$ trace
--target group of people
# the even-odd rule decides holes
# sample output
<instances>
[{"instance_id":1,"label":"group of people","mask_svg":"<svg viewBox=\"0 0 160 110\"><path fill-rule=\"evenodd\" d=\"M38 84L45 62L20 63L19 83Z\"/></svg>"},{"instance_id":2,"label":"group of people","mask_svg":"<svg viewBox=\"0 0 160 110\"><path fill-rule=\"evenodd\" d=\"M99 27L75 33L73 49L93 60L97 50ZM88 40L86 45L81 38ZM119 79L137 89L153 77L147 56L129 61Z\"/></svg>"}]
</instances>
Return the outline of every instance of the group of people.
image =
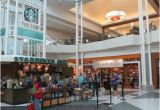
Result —
<instances>
[{"instance_id":1,"label":"group of people","mask_svg":"<svg viewBox=\"0 0 160 110\"><path fill-rule=\"evenodd\" d=\"M80 74L78 79L75 79L75 82L73 77L68 77L68 81L65 77L67 83L69 84L67 85L69 94L73 94L74 90L75 87L79 87L83 88L84 86L88 88L89 89L95 90L96 88L100 88L100 82L102 82L102 80L104 85L105 91L104 95L109 95L110 93L111 88L113 88L114 92L114 96L117 97L118 97L118 88L117 90L118 85L122 83L122 79L120 74L115 72L114 72L110 74L108 73L103 76L105 77L101 77L100 72L94 72L96 73ZM33 97L32 97L34 104L35 110L41 110L41 103L43 91L44 86L45 87L51 87L52 89L52 90L56 91L60 88L62 88L64 87L64 83L66 84L64 80L60 78L58 81L52 78L51 77L49 74L43 74L40 78L40 76L30 74L28 77L29 78L25 80L26 84L30 89L31 87L31 92Z\"/></svg>"},{"instance_id":2,"label":"group of people","mask_svg":"<svg viewBox=\"0 0 160 110\"><path fill-rule=\"evenodd\" d=\"M86 85L86 84L90 85L88 86L90 89L94 89L96 87L94 86L98 86L99 89L100 87L100 82L104 82L103 83L105 90L104 94L107 95L111 94L110 93L111 88L113 88L115 98L118 97L119 97L118 90L118 85L121 85L122 83L122 78L120 74L121 73L113 72L111 74L107 73L106 72L104 76L105 77L99 78L101 77L100 74L101 73L93 74L89 74L85 75L87 74L84 75L80 74L78 82L78 84L81 88L81 85ZM95 84L96 81L96 85Z\"/></svg>"},{"instance_id":3,"label":"group of people","mask_svg":"<svg viewBox=\"0 0 160 110\"><path fill-rule=\"evenodd\" d=\"M110 93L111 88L113 88L114 92L114 96L117 97L119 96L118 91L118 87L117 89L118 85L120 85L122 83L122 79L120 74L115 72L114 72L110 74L109 73L105 74L104 77L103 82L105 90L104 94L107 95L111 94Z\"/></svg>"},{"instance_id":4,"label":"group of people","mask_svg":"<svg viewBox=\"0 0 160 110\"><path fill-rule=\"evenodd\" d=\"M32 100L34 104L34 109L37 110L41 110L41 104L44 90L42 89L45 88L45 92L49 92L51 89L56 92L59 91L60 87L62 89L64 85L63 81L61 79L58 81L56 80L52 81L50 76L49 74L45 74L40 78L39 78L36 76L34 76L32 84L33 84L32 88L31 89Z\"/></svg>"}]
</instances>

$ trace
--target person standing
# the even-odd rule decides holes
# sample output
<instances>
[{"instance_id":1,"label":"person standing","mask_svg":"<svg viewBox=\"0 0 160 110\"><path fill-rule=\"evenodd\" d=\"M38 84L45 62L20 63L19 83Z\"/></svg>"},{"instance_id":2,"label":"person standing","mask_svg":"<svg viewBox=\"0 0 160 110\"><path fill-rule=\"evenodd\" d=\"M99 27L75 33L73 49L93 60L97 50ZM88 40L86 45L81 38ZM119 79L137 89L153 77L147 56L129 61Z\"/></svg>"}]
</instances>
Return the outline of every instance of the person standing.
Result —
<instances>
[{"instance_id":1,"label":"person standing","mask_svg":"<svg viewBox=\"0 0 160 110\"><path fill-rule=\"evenodd\" d=\"M34 106L35 110L41 110L41 106L42 94L42 89L39 83L40 83L37 78L36 76L33 80L33 83L34 85L32 89L33 95L34 99L33 97Z\"/></svg>"},{"instance_id":2,"label":"person standing","mask_svg":"<svg viewBox=\"0 0 160 110\"><path fill-rule=\"evenodd\" d=\"M84 82L84 78L82 74L80 72L79 81L78 81L80 88L82 86Z\"/></svg>"},{"instance_id":3,"label":"person standing","mask_svg":"<svg viewBox=\"0 0 160 110\"><path fill-rule=\"evenodd\" d=\"M109 91L111 87L110 82L110 76L107 72L107 74L105 74L104 79L104 86L105 90L104 95L109 95Z\"/></svg>"},{"instance_id":4,"label":"person standing","mask_svg":"<svg viewBox=\"0 0 160 110\"><path fill-rule=\"evenodd\" d=\"M118 88L118 83L119 77L118 79L118 74L114 72L113 74L112 72L111 80L111 84L113 88L114 92L115 99L116 98L118 98L118 91L117 86Z\"/></svg>"}]
</instances>

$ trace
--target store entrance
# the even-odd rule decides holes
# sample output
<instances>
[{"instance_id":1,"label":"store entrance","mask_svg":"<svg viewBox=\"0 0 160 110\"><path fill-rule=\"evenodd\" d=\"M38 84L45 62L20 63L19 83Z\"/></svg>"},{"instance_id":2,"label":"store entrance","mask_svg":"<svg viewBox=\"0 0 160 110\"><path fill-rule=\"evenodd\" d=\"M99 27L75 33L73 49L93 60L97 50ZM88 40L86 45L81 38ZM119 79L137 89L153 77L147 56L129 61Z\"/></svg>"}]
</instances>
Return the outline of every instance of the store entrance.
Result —
<instances>
[{"instance_id":1,"label":"store entrance","mask_svg":"<svg viewBox=\"0 0 160 110\"><path fill-rule=\"evenodd\" d=\"M141 84L141 77L140 66L140 62L138 61L126 61L128 62L123 62L123 67L106 68L101 68L101 77L102 81L105 75L105 73L113 74L111 73L115 72L117 73L120 74L121 78L121 81L123 81L125 89L126 88L138 89L139 88L139 84ZM101 83L103 87L103 80Z\"/></svg>"},{"instance_id":2,"label":"store entrance","mask_svg":"<svg viewBox=\"0 0 160 110\"><path fill-rule=\"evenodd\" d=\"M140 65L140 61L125 61L127 62L123 62L123 67L111 67L113 68L109 67L111 68L107 67L99 68L100 76L100 85L103 86L103 81L105 74L110 73L108 74L112 74L112 72L115 72L121 75L121 79L124 83L124 87L127 88L137 89L139 88L139 84L141 84L141 76ZM91 72L93 69L93 65L91 64L89 65L85 65L85 69L84 69L85 71L87 66L87 70Z\"/></svg>"}]
</instances>

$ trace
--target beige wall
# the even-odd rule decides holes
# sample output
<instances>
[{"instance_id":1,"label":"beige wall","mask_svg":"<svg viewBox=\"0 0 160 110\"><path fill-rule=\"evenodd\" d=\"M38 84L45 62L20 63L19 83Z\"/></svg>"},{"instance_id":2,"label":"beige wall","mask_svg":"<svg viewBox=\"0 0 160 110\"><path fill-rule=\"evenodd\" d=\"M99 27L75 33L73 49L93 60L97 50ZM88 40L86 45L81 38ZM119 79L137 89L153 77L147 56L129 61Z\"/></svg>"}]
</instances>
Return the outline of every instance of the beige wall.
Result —
<instances>
[{"instance_id":1,"label":"beige wall","mask_svg":"<svg viewBox=\"0 0 160 110\"><path fill-rule=\"evenodd\" d=\"M49 27L47 27L47 35L52 38L60 38L69 39L73 37L75 35L71 34L64 32L53 29Z\"/></svg>"}]
</instances>

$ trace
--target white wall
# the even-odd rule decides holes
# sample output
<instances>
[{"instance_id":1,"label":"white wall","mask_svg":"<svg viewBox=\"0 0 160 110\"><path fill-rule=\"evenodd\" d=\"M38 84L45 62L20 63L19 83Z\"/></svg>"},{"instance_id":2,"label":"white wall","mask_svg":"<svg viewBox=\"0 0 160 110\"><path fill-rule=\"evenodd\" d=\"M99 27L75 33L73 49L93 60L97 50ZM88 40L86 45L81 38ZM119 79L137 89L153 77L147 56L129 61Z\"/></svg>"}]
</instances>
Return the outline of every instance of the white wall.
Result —
<instances>
[{"instance_id":1,"label":"white wall","mask_svg":"<svg viewBox=\"0 0 160 110\"><path fill-rule=\"evenodd\" d=\"M57 4L48 4L47 9L48 7L47 12L47 14L51 16L55 16L56 17L64 20L73 24L75 24L75 15L72 13L68 11L70 10L64 10L63 7L59 5L58 7ZM84 22L84 26L85 28L94 32L101 33L103 32L102 26L99 25L93 22L86 19L84 19L83 24ZM48 15L47 17L49 17Z\"/></svg>"},{"instance_id":2,"label":"white wall","mask_svg":"<svg viewBox=\"0 0 160 110\"><path fill-rule=\"evenodd\" d=\"M80 46L80 51L84 52L84 58L104 57L111 56L127 55L134 54L140 54L140 36L134 35L127 35L129 36L118 37L120 38L115 38L103 41L96 42L84 44ZM66 59L75 59L75 45L69 45L71 46L63 45L58 45L53 46L47 46L47 56L54 58L58 58L60 57ZM160 31L153 31L153 33L151 32L152 35L149 36L151 40L151 52L159 52L159 42L160 44L159 37L159 33ZM147 48L146 49L147 51Z\"/></svg>"},{"instance_id":3,"label":"white wall","mask_svg":"<svg viewBox=\"0 0 160 110\"><path fill-rule=\"evenodd\" d=\"M61 31L56 30L48 27L47 30L47 35L51 38L66 38L67 39L68 38L69 39L73 37L74 35Z\"/></svg>"},{"instance_id":4,"label":"white wall","mask_svg":"<svg viewBox=\"0 0 160 110\"><path fill-rule=\"evenodd\" d=\"M91 43L84 44L80 46L80 51L84 52L93 51L103 50L115 48L120 47L122 47L134 45L139 45L139 36L137 35L127 35L127 36L115 38L110 39L102 41L95 42Z\"/></svg>"},{"instance_id":5,"label":"white wall","mask_svg":"<svg viewBox=\"0 0 160 110\"><path fill-rule=\"evenodd\" d=\"M151 43L159 43L160 41L160 30L157 30L150 32L149 36L151 40Z\"/></svg>"},{"instance_id":6,"label":"white wall","mask_svg":"<svg viewBox=\"0 0 160 110\"><path fill-rule=\"evenodd\" d=\"M47 45L46 51L48 52L46 53L75 53L76 52L75 45Z\"/></svg>"}]
</instances>

